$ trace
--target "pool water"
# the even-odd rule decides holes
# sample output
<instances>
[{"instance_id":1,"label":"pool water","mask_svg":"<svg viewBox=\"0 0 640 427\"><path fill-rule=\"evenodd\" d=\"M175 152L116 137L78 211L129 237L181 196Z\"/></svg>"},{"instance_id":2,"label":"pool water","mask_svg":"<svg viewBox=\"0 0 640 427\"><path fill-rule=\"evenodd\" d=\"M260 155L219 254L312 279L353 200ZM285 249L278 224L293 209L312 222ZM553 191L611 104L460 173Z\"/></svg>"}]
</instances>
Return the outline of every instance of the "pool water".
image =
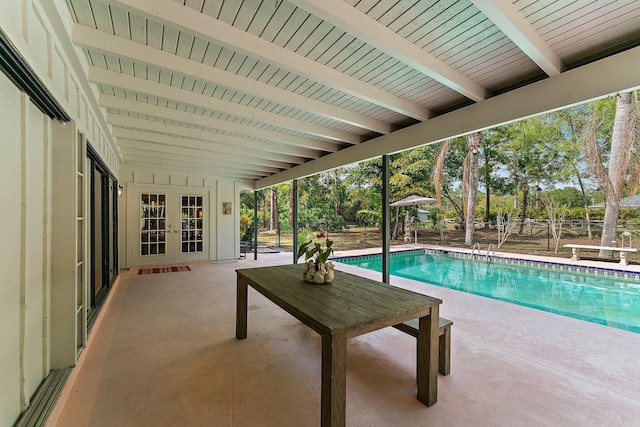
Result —
<instances>
[{"instance_id":1,"label":"pool water","mask_svg":"<svg viewBox=\"0 0 640 427\"><path fill-rule=\"evenodd\" d=\"M640 280L616 276L541 267L534 267L493 262L482 258L464 258L451 256L445 253L413 253L393 254L390 258L390 273L397 276L521 305L634 332L640 333ZM380 255L363 257L338 259L339 262L381 272L382 268Z\"/></svg>"}]
</instances>

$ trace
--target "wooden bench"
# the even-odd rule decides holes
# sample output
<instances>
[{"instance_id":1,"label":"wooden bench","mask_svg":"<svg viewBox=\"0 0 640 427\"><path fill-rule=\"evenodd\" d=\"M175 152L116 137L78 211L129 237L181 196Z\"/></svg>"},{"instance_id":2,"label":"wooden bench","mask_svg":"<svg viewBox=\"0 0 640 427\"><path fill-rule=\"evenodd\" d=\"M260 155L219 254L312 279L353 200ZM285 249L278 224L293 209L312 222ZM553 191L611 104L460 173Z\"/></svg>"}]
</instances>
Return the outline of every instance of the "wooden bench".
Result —
<instances>
[{"instance_id":1,"label":"wooden bench","mask_svg":"<svg viewBox=\"0 0 640 427\"><path fill-rule=\"evenodd\" d=\"M441 375L448 375L450 372L450 359L451 327L453 323L451 320L441 317L439 319L439 349L438 370ZM393 325L393 327L414 337L417 339L419 327L419 319L416 318L399 324Z\"/></svg>"},{"instance_id":2,"label":"wooden bench","mask_svg":"<svg viewBox=\"0 0 640 427\"><path fill-rule=\"evenodd\" d=\"M616 251L620 253L620 260L619 264L624 265L628 265L626 258L626 253L631 252L637 252L637 249L628 247L599 246L595 245L568 244L567 244L565 244L564 247L572 249L572 255L571 260L576 261L580 261L580 249L601 250L605 250Z\"/></svg>"}]
</instances>

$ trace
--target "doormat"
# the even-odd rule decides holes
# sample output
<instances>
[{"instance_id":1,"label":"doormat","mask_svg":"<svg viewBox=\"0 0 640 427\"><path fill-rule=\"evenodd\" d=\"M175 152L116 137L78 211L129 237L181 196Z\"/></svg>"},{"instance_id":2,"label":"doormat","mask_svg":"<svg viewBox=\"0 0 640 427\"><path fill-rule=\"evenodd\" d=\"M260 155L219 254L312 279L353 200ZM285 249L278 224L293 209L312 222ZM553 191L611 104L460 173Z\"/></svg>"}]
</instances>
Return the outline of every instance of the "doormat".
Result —
<instances>
[{"instance_id":1,"label":"doormat","mask_svg":"<svg viewBox=\"0 0 640 427\"><path fill-rule=\"evenodd\" d=\"M142 268L138 270L138 275L150 274L163 273L177 272L182 271L190 271L190 266L171 266L169 267L164 267L146 268Z\"/></svg>"}]
</instances>

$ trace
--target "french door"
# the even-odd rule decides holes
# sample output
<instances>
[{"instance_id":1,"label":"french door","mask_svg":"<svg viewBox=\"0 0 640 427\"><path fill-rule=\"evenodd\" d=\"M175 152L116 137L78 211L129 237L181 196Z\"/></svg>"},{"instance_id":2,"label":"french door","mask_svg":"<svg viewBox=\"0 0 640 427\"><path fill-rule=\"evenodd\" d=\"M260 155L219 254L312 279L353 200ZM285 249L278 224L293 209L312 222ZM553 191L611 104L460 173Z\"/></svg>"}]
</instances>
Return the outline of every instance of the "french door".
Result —
<instances>
[{"instance_id":1,"label":"french door","mask_svg":"<svg viewBox=\"0 0 640 427\"><path fill-rule=\"evenodd\" d=\"M191 261L209 259L209 192L204 190L180 190L132 186L133 191L129 191L130 209L131 213L129 217L134 220L129 224L131 228L136 228L130 240L133 265L142 265Z\"/></svg>"}]
</instances>

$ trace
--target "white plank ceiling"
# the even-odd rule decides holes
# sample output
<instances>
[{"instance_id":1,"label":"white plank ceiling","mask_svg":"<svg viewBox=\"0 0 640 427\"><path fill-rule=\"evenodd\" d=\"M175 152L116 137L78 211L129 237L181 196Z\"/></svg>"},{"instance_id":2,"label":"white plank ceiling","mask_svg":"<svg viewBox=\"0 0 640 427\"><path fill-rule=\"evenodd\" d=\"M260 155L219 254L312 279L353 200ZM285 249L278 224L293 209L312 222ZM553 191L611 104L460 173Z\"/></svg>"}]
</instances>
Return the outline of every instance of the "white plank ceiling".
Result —
<instances>
[{"instance_id":1,"label":"white plank ceiling","mask_svg":"<svg viewBox=\"0 0 640 427\"><path fill-rule=\"evenodd\" d=\"M607 86L592 78L594 65L611 59L607 69L628 66L629 60L640 65L640 2L632 0L288 0L66 0L74 23L72 39L83 50L89 63L88 78L98 89L100 102L124 160L122 169L184 172L242 180L249 188L259 188L358 160L427 143L513 119L499 114L489 118L492 111L517 110L529 99L508 95L525 89L549 91L546 102L520 110L521 116L558 108L580 99L605 95L604 91L626 89L636 77L601 76L621 83ZM574 97L558 97L557 87L562 81L575 82ZM583 68L585 77L595 81L579 83ZM447 129L440 123L449 116ZM465 117L465 125L454 125Z\"/></svg>"}]
</instances>

